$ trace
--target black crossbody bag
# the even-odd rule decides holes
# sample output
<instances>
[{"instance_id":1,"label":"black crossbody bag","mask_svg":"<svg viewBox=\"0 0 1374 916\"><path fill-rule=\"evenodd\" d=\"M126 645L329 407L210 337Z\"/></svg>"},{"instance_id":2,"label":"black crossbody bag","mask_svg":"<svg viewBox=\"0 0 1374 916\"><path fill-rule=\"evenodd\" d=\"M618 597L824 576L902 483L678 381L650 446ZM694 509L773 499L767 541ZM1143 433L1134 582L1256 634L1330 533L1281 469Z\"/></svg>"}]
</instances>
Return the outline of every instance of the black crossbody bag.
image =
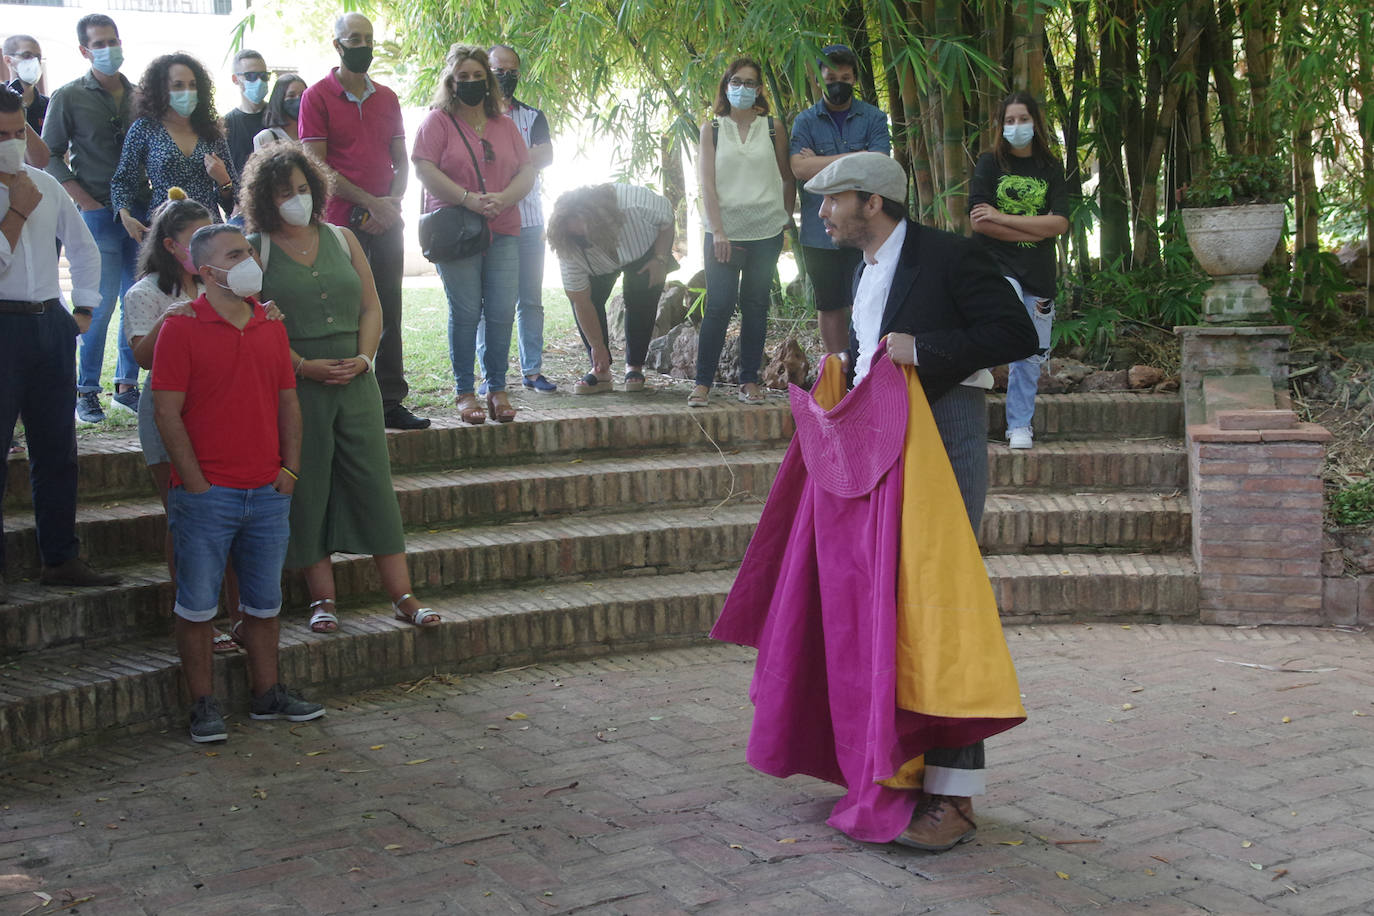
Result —
<instances>
[{"instance_id":1,"label":"black crossbody bag","mask_svg":"<svg viewBox=\"0 0 1374 916\"><path fill-rule=\"evenodd\" d=\"M423 257L432 262L459 260L483 253L490 246L491 234L486 218L461 205L447 205L421 216L418 229ZM479 164L471 145L451 114L445 111L468 150L482 193L487 191Z\"/></svg>"}]
</instances>

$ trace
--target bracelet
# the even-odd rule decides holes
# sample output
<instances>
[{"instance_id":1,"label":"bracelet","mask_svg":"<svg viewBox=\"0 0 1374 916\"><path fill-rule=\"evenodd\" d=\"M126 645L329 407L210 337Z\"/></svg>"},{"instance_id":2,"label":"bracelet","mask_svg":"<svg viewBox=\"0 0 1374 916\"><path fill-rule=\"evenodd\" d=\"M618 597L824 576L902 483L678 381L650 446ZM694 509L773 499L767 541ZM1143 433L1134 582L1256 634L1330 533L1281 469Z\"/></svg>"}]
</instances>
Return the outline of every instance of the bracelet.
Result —
<instances>
[{"instance_id":1,"label":"bracelet","mask_svg":"<svg viewBox=\"0 0 1374 916\"><path fill-rule=\"evenodd\" d=\"M470 193L470 191L465 188L463 197L461 201L460 199L459 206L464 205Z\"/></svg>"},{"instance_id":2,"label":"bracelet","mask_svg":"<svg viewBox=\"0 0 1374 916\"><path fill-rule=\"evenodd\" d=\"M304 356L299 356L294 367L294 373L297 377L301 377L303 364L305 360Z\"/></svg>"},{"instance_id":3,"label":"bracelet","mask_svg":"<svg viewBox=\"0 0 1374 916\"><path fill-rule=\"evenodd\" d=\"M370 357L362 353L360 353L355 357L364 361L367 367L367 372L373 372L375 368L374 358Z\"/></svg>"},{"instance_id":4,"label":"bracelet","mask_svg":"<svg viewBox=\"0 0 1374 916\"><path fill-rule=\"evenodd\" d=\"M290 476L293 480L298 481L299 479L298 475L290 469L283 465L281 468L281 470Z\"/></svg>"},{"instance_id":5,"label":"bracelet","mask_svg":"<svg viewBox=\"0 0 1374 916\"><path fill-rule=\"evenodd\" d=\"M20 216L22 220L27 221L29 215L18 210L12 206L10 206L8 211Z\"/></svg>"}]
</instances>

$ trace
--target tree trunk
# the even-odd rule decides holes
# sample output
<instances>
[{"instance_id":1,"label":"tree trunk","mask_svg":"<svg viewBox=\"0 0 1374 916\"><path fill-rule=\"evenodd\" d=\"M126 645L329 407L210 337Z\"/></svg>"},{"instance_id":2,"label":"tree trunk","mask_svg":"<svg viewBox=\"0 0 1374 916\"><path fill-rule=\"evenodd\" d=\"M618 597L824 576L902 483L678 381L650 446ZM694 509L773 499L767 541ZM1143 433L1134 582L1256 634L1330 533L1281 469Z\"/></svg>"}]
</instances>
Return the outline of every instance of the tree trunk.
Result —
<instances>
[{"instance_id":1,"label":"tree trunk","mask_svg":"<svg viewBox=\"0 0 1374 916\"><path fill-rule=\"evenodd\" d=\"M1356 80L1361 94L1361 104L1358 116L1358 126L1362 141L1361 158L1363 169L1363 206L1366 252L1366 316L1374 318L1374 257L1369 256L1374 243L1374 69L1371 65L1371 45L1374 41L1374 14L1366 10L1360 14L1358 30L1358 55Z\"/></svg>"},{"instance_id":2,"label":"tree trunk","mask_svg":"<svg viewBox=\"0 0 1374 916\"><path fill-rule=\"evenodd\" d=\"M660 139L660 161L663 180L663 188L664 196L672 206L675 217L676 240L674 248L684 253L688 248L687 236L688 226L686 199L686 180L682 160L682 149L674 134L670 132Z\"/></svg>"},{"instance_id":3,"label":"tree trunk","mask_svg":"<svg viewBox=\"0 0 1374 916\"><path fill-rule=\"evenodd\" d=\"M1272 77L1275 34L1273 0L1238 0L1247 78L1250 92L1249 140L1246 149L1251 155L1272 156L1275 142L1273 120L1269 105L1269 94Z\"/></svg>"},{"instance_id":4,"label":"tree trunk","mask_svg":"<svg viewBox=\"0 0 1374 916\"><path fill-rule=\"evenodd\" d=\"M950 83L940 91L940 112L942 124L940 157L944 181L940 210L944 228L964 234L968 226L966 207L967 197L967 181L970 171L964 152L964 133L966 122L964 100L958 89L959 81L953 78L956 74L946 74ZM951 37L957 34L959 22L959 0L935 0L935 25L937 34Z\"/></svg>"},{"instance_id":5,"label":"tree trunk","mask_svg":"<svg viewBox=\"0 0 1374 916\"><path fill-rule=\"evenodd\" d=\"M1127 43L1121 33L1127 20L1114 18L1117 12L1124 12L1120 0L1106 0L1098 6L1099 85L1096 118L1098 126L1099 197L1101 214L1101 263L1103 267L1128 264L1130 260L1130 211L1122 152L1124 140L1122 116L1126 106L1125 80Z\"/></svg>"}]
</instances>

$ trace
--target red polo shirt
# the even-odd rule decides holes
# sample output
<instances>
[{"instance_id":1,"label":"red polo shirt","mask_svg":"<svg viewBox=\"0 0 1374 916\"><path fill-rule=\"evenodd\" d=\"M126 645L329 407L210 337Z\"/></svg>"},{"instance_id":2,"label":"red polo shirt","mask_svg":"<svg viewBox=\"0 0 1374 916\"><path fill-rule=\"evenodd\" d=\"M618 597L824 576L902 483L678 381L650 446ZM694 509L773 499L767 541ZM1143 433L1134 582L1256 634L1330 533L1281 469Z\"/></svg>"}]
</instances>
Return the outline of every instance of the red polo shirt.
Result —
<instances>
[{"instance_id":1,"label":"red polo shirt","mask_svg":"<svg viewBox=\"0 0 1374 916\"><path fill-rule=\"evenodd\" d=\"M152 388L157 391L182 391L185 398L181 414L202 472L211 485L251 490L274 482L282 466L278 430L278 406L280 391L296 387L284 322L266 320L260 303L250 297L254 312L242 331L225 321L203 295L192 303L196 317L174 316L164 321L155 345ZM173 467L172 485L182 483Z\"/></svg>"},{"instance_id":2,"label":"red polo shirt","mask_svg":"<svg viewBox=\"0 0 1374 916\"><path fill-rule=\"evenodd\" d=\"M299 137L302 142L322 141L327 144L326 163L350 182L374 196L388 196L395 168L389 148L393 139L404 139L404 126L398 98L391 89L371 81L372 91L360 102L352 100L339 81L336 67L328 76L306 89L302 96L299 117ZM325 212L326 220L336 225L347 226L349 213L354 203L340 196L331 196Z\"/></svg>"}]
</instances>

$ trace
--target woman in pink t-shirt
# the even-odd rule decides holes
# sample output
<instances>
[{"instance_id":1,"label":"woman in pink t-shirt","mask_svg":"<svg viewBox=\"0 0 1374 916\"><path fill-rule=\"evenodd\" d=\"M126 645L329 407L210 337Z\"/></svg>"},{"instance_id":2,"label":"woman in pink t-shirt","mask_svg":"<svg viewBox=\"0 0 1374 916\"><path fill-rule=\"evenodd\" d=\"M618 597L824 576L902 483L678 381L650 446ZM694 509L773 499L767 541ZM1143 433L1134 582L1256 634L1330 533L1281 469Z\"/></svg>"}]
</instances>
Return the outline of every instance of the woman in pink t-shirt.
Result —
<instances>
[{"instance_id":1,"label":"woman in pink t-shirt","mask_svg":"<svg viewBox=\"0 0 1374 916\"><path fill-rule=\"evenodd\" d=\"M487 218L492 242L484 252L465 258L435 263L450 305L449 338L457 404L464 422L481 425L487 418L508 423L516 416L505 390L518 281L520 217L517 204L531 191L535 176L527 148L515 124L500 111L500 91L491 71L486 52L478 46L455 44L450 48L432 109L419 128L411 156L424 189L424 213L449 205L463 206ZM489 389L485 411L473 391L477 325L485 318L486 344L483 371Z\"/></svg>"}]
</instances>

